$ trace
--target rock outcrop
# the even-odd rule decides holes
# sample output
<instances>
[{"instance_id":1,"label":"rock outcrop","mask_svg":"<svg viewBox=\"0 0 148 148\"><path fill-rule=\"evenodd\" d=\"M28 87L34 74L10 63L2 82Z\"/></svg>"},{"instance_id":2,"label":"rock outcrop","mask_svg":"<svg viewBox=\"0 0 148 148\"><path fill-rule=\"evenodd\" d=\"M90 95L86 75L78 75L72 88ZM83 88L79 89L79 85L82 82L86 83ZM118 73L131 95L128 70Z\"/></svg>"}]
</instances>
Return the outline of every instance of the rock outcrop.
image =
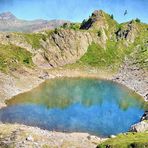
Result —
<instances>
[{"instance_id":1,"label":"rock outcrop","mask_svg":"<svg viewBox=\"0 0 148 148\"><path fill-rule=\"evenodd\" d=\"M121 40L125 39L129 42L133 43L135 41L135 37L136 38L139 31L137 25L136 27L136 23L134 21L130 21L132 22L126 23L123 27L122 29L122 27L118 29L115 33L116 33L116 36L118 41Z\"/></svg>"},{"instance_id":2,"label":"rock outcrop","mask_svg":"<svg viewBox=\"0 0 148 148\"><path fill-rule=\"evenodd\" d=\"M143 132L148 131L148 122L144 121L142 121L138 123L133 125L130 130L132 132Z\"/></svg>"},{"instance_id":3,"label":"rock outcrop","mask_svg":"<svg viewBox=\"0 0 148 148\"><path fill-rule=\"evenodd\" d=\"M52 33L50 37L47 42L44 43L44 46L47 50L44 55L49 63L50 63L51 67L55 67L62 66L66 64L74 63L86 52L88 47L92 42L94 40L90 33L71 30L60 30L55 33Z\"/></svg>"},{"instance_id":4,"label":"rock outcrop","mask_svg":"<svg viewBox=\"0 0 148 148\"><path fill-rule=\"evenodd\" d=\"M104 33L105 34L101 38L97 36L97 33L93 33L85 31L78 31L66 29L67 30L62 29L58 30L56 31L58 32L52 31L49 36L47 32L32 35L29 39L25 34L19 33L1 33L0 35L0 39L1 43L7 45L12 44L25 49L32 53L33 57L32 57L34 64L40 68L51 68L61 66L68 64L74 63L78 60L86 53L89 46L93 42L100 44L103 48L105 46L106 38L106 34ZM30 41L35 40L35 42L38 42L39 46L40 47L34 48L33 46L28 40ZM43 39L39 37L39 39L38 36L42 36L46 38L46 40ZM37 39L36 38L35 36L37 36Z\"/></svg>"},{"instance_id":5,"label":"rock outcrop","mask_svg":"<svg viewBox=\"0 0 148 148\"><path fill-rule=\"evenodd\" d=\"M108 23L105 16L106 14L101 10L99 11L97 10L93 12L91 16L88 20L85 20L83 21L81 26L80 29L86 29L84 30L93 29L99 29L103 28L108 29L109 27Z\"/></svg>"},{"instance_id":6,"label":"rock outcrop","mask_svg":"<svg viewBox=\"0 0 148 148\"><path fill-rule=\"evenodd\" d=\"M143 132L148 131L148 111L145 111L145 112L142 117L140 122L131 126L130 131L133 132Z\"/></svg>"}]
</instances>

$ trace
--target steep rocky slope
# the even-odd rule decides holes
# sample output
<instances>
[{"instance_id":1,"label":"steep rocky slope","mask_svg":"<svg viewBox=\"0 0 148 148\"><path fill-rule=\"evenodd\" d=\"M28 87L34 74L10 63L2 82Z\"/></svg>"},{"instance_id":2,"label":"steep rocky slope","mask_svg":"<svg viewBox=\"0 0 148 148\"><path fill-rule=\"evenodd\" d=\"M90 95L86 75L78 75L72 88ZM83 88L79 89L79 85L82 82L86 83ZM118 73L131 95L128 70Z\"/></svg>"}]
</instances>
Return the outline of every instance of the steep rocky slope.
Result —
<instances>
[{"instance_id":1,"label":"steep rocky slope","mask_svg":"<svg viewBox=\"0 0 148 148\"><path fill-rule=\"evenodd\" d=\"M1 14L0 15L0 32L35 32L48 29L53 29L57 27L61 26L65 23L70 23L69 21L59 20L53 20L49 21L40 19L31 21L21 20L17 18L10 12L6 12Z\"/></svg>"}]
</instances>

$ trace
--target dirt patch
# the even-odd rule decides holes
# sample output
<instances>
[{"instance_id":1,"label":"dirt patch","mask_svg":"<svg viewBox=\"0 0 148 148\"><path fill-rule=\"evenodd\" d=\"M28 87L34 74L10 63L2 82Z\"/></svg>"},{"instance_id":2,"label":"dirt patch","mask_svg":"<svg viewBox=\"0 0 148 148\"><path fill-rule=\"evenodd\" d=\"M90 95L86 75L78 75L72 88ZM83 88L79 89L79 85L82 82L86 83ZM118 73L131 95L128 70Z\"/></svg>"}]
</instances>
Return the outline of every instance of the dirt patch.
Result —
<instances>
[{"instance_id":1,"label":"dirt patch","mask_svg":"<svg viewBox=\"0 0 148 148\"><path fill-rule=\"evenodd\" d=\"M94 148L101 142L102 142L108 138L101 138L87 134L88 133L68 133L42 130L38 128L34 127L31 127L23 125L13 124L15 125L7 124L0 124L0 146L3 147L22 147L26 148L31 147L39 147L37 148L46 147L50 147L71 148L75 147L80 148Z\"/></svg>"}]
</instances>

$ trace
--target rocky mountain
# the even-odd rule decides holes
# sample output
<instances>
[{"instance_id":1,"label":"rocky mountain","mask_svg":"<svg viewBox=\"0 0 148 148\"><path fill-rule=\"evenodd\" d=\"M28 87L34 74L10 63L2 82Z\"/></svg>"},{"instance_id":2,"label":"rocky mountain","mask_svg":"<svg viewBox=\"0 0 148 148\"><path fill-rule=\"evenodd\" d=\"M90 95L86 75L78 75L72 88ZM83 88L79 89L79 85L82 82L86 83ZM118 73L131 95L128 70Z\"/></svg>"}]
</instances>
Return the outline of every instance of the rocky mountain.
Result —
<instances>
[{"instance_id":1,"label":"rocky mountain","mask_svg":"<svg viewBox=\"0 0 148 148\"><path fill-rule=\"evenodd\" d=\"M53 20L49 21L40 19L39 20L35 20L31 21L21 20L17 18L10 12L7 12L0 14L0 32L35 32L48 29L53 29L61 26L65 23L67 23L70 21L58 20Z\"/></svg>"}]
</instances>

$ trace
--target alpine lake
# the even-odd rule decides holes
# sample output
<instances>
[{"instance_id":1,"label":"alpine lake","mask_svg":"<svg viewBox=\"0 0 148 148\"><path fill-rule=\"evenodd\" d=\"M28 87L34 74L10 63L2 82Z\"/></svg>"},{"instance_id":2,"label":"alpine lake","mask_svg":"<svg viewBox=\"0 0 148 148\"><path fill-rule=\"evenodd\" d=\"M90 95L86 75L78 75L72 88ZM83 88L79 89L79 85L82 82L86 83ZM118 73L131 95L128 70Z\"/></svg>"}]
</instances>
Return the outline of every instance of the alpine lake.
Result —
<instances>
[{"instance_id":1,"label":"alpine lake","mask_svg":"<svg viewBox=\"0 0 148 148\"><path fill-rule=\"evenodd\" d=\"M41 84L37 87L28 92L23 93L16 96L11 99L6 101L7 107L0 109L0 122L7 123L15 123L24 124L30 126L40 127L41 129L45 129L50 131L69 132L82 132L105 137L111 135L120 133L128 131L131 126L139 121L147 107L142 97L126 87L117 83L107 80L103 80L92 78L57 78L55 79L47 80Z\"/></svg>"}]
</instances>

